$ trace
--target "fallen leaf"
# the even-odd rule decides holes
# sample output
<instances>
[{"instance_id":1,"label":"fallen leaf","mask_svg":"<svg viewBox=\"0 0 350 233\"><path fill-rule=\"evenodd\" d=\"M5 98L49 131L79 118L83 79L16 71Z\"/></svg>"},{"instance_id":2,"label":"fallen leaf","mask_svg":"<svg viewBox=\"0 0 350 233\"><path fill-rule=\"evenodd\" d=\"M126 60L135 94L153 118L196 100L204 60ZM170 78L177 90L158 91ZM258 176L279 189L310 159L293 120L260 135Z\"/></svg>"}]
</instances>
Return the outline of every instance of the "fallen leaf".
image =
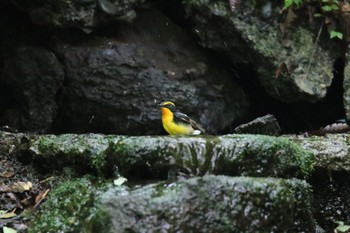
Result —
<instances>
[{"instance_id":1,"label":"fallen leaf","mask_svg":"<svg viewBox=\"0 0 350 233\"><path fill-rule=\"evenodd\" d=\"M47 195L50 190L51 189L48 189L44 191L41 191L35 199L35 203L34 208L35 208L45 199Z\"/></svg>"},{"instance_id":2,"label":"fallen leaf","mask_svg":"<svg viewBox=\"0 0 350 233\"><path fill-rule=\"evenodd\" d=\"M4 226L3 229L3 233L16 233L18 232L14 229L9 227Z\"/></svg>"},{"instance_id":3,"label":"fallen leaf","mask_svg":"<svg viewBox=\"0 0 350 233\"><path fill-rule=\"evenodd\" d=\"M15 173L13 172L9 172L5 171L7 172L2 172L0 175L0 176L4 178L8 178L12 177Z\"/></svg>"},{"instance_id":4,"label":"fallen leaf","mask_svg":"<svg viewBox=\"0 0 350 233\"><path fill-rule=\"evenodd\" d=\"M2 192L3 193L12 191L10 187L7 185L1 185L0 188L0 192Z\"/></svg>"},{"instance_id":5,"label":"fallen leaf","mask_svg":"<svg viewBox=\"0 0 350 233\"><path fill-rule=\"evenodd\" d=\"M42 179L39 183L41 184L42 183L51 182L49 181L54 181L55 179L55 177L53 176L51 176L47 178L43 180Z\"/></svg>"},{"instance_id":6,"label":"fallen leaf","mask_svg":"<svg viewBox=\"0 0 350 233\"><path fill-rule=\"evenodd\" d=\"M11 185L11 188L13 192L19 192L21 193L25 191L29 191L32 187L32 183L30 181L26 182L22 182L21 181L17 182Z\"/></svg>"},{"instance_id":7,"label":"fallen leaf","mask_svg":"<svg viewBox=\"0 0 350 233\"><path fill-rule=\"evenodd\" d=\"M14 209L14 210L8 213L4 213L0 215L0 219L4 219L11 218L16 216L18 216L14 213L16 209Z\"/></svg>"},{"instance_id":8,"label":"fallen leaf","mask_svg":"<svg viewBox=\"0 0 350 233\"><path fill-rule=\"evenodd\" d=\"M22 209L23 207L21 203L20 202L20 201L15 194L11 192L7 192L6 195L11 201L14 201L11 203L16 203L16 207L20 208ZM9 209L11 209L10 207Z\"/></svg>"},{"instance_id":9,"label":"fallen leaf","mask_svg":"<svg viewBox=\"0 0 350 233\"><path fill-rule=\"evenodd\" d=\"M289 74L288 69L285 63L284 63L280 64L280 66L276 69L275 73L275 77L278 78L280 75L281 74L284 72L287 72L285 73Z\"/></svg>"}]
</instances>

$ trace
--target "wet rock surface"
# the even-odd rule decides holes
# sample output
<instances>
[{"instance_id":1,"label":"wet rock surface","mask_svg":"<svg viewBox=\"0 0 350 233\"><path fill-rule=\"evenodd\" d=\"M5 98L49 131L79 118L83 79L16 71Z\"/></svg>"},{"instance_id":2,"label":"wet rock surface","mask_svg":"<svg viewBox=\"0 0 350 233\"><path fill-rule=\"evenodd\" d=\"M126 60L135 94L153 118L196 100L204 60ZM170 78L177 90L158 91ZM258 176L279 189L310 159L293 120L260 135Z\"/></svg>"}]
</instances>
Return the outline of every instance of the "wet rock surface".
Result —
<instances>
[{"instance_id":1,"label":"wet rock surface","mask_svg":"<svg viewBox=\"0 0 350 233\"><path fill-rule=\"evenodd\" d=\"M299 204L310 207L309 198L309 188L306 183L296 180L286 180L258 178L235 178L223 176L206 176L199 178L194 178L167 184L150 185L135 190L116 188L111 188L105 193L101 195L101 209L105 210L109 216L111 232L135 232L163 230L167 232L253 232L290 231L299 232L303 230L311 232L315 227L310 209L297 207Z\"/></svg>"},{"instance_id":2,"label":"wet rock surface","mask_svg":"<svg viewBox=\"0 0 350 233\"><path fill-rule=\"evenodd\" d=\"M36 232L46 228L52 231L77 231L92 232L102 229L106 232L141 232L145 231L190 232L194 231L209 232L218 232L237 231L254 232L258 229L268 232L276 230L286 229L297 232L305 230L312 231L316 228L310 208L310 188L305 182L298 180L285 180L269 178L252 178L248 177L238 178L223 176L204 176L176 182L162 182L141 187L114 186L109 183L97 183L90 177L79 178L59 185L52 194L52 198L45 203L36 219L38 223L30 228L28 232ZM76 224L67 224L72 220ZM57 210L64 214L57 214ZM74 211L78 208L82 211ZM65 197L64 202L61 197Z\"/></svg>"},{"instance_id":3,"label":"wet rock surface","mask_svg":"<svg viewBox=\"0 0 350 233\"><path fill-rule=\"evenodd\" d=\"M81 135L67 134L58 136L51 135L37 136L27 138L21 147L20 156L24 159L31 159L42 169L61 169L66 166L72 166L83 173L87 170L102 175L110 175L115 168L122 175L131 178L143 177L164 179L175 177L181 173L188 176L210 174L216 174L270 177L281 177L285 178L296 177L302 178L308 176L312 170L314 159L312 154L287 140L273 137L254 135L230 135L219 137L159 137L153 136L133 137L92 135Z\"/></svg>"},{"instance_id":4,"label":"wet rock surface","mask_svg":"<svg viewBox=\"0 0 350 233\"><path fill-rule=\"evenodd\" d=\"M215 181L210 181L207 186L192 181L187 179L197 175L222 174L241 177L226 177L222 179L233 180L242 192L229 192L229 195L244 195L235 198L249 197L250 212L266 213L273 226L263 225L269 229L283 227L301 232L303 228L314 229L314 220L310 211L314 208L317 222L326 230L334 229L333 219L346 221L347 195L341 190L346 190L346 185L341 188L347 176L347 159L341 164L341 160L336 159L348 155L347 135L330 135L326 137L299 137L288 136L289 139L256 135L229 135L218 137L134 137L90 134L84 135L67 134L58 136L52 135L32 136L2 132L1 137L1 153L9 154L34 167L42 173L57 170L59 174L66 174L65 169L71 169L75 177L85 174L93 174L97 176L83 186L83 198L77 198L66 193L74 192L72 187L80 187L80 183L73 185L65 180L61 181L62 188L57 188L48 199L48 203L43 205L41 215L37 215L36 222L46 222L53 229L70 229L84 227L89 229L110 223L111 229L124 229L126 222L115 220L113 210L115 206L130 203L130 199L135 198L133 203L138 206L145 219L154 217L153 210L157 213L161 212L167 222L169 212L158 209L157 205L146 210L142 205L152 206L153 201L169 206L180 206L161 195L175 195L183 201L184 207L180 210L190 213L192 209L186 209L187 197L170 193L180 191L172 188L187 182L195 193L198 185L198 192L205 195L198 195L199 201L210 201L209 193L203 192L204 188L215 190L211 185L218 184L216 176L211 176ZM86 207L97 203L96 194L102 193L109 181L101 177L117 177L121 175L129 179L130 190L123 188L110 188L114 195L107 194L113 199L103 198L110 209L106 212L94 212L100 207ZM289 220L275 222L277 215L268 215L276 212L270 208L264 209L264 198L255 203L253 195L272 197L279 196L285 198L282 205L274 203L281 213L277 211ZM225 231L231 226L236 226L249 231L247 221L259 222L260 216L251 214L249 219L236 218L236 224L217 223L212 226L219 231ZM270 176L288 178L298 177L302 179L311 175L309 182L314 192L314 201L311 208L308 198L309 188L303 181L283 179L267 179L263 177ZM190 229L197 224L195 218L189 217L189 221L169 223L171 229L180 225L184 227L180 229ZM56 215L60 208L64 208L67 217L73 213L79 224L67 226L64 215ZM154 179L179 180L179 184L175 181L174 186L157 183L143 188L144 182L148 183ZM337 146L341 150L324 150L324 145L336 141L344 141ZM55 200L55 192L62 193L69 198L64 202ZM117 213L126 221L134 208ZM115 193L129 194L128 199L118 198L118 203L114 202ZM225 185L218 185L218 192L228 193L229 188ZM133 227L150 227L143 220ZM77 208L87 208L93 211L76 212ZM288 185L278 196L280 186ZM245 212L238 209L236 217ZM83 226L88 215L89 225ZM101 184L91 188L91 182ZM243 176L260 176L263 178L251 178ZM32 227L38 229L43 226L39 224ZM259 226L251 223L252 229ZM108 205L110 199L115 205ZM316 171L311 170L315 163ZM299 184L289 186L290 182ZM285 212L286 208L295 210ZM56 211L49 213L48 208ZM157 227L158 221L151 227ZM337 176L341 171L343 176ZM166 187L161 192L160 187ZM292 195L289 199L285 196ZM294 140L296 144L289 142ZM86 191L85 186L90 188ZM303 204L298 202L304 200Z\"/></svg>"}]
</instances>

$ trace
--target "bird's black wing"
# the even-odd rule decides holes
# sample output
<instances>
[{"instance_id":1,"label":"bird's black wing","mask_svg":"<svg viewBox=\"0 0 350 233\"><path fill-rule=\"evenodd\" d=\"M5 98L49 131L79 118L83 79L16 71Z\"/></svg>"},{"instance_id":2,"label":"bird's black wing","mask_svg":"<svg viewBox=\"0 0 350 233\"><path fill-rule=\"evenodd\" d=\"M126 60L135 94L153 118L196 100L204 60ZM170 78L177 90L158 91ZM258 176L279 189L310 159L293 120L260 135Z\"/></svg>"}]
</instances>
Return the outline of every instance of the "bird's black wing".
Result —
<instances>
[{"instance_id":1,"label":"bird's black wing","mask_svg":"<svg viewBox=\"0 0 350 233\"><path fill-rule=\"evenodd\" d=\"M205 131L202 126L201 126L195 122L195 121L190 118L185 114L179 112L175 112L174 115L174 119L175 123L177 123L190 124L194 130L199 130L203 133L205 133Z\"/></svg>"}]
</instances>

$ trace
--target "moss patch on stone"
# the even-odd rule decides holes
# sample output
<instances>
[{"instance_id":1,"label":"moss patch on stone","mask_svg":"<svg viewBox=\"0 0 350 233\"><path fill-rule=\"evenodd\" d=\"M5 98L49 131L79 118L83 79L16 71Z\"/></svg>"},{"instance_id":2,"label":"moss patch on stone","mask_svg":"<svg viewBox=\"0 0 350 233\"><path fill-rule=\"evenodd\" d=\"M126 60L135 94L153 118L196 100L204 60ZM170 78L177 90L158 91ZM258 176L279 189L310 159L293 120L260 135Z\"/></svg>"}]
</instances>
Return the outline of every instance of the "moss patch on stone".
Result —
<instances>
[{"instance_id":1,"label":"moss patch on stone","mask_svg":"<svg viewBox=\"0 0 350 233\"><path fill-rule=\"evenodd\" d=\"M113 136L94 134L79 135L73 134L64 134L62 135L40 135L29 139L29 147L28 151L36 162L43 164L48 168L55 169L61 169L66 166L74 166L83 173L87 173L89 171L92 173L104 176L110 170L110 166L107 162L105 151L112 139L117 140L118 136Z\"/></svg>"},{"instance_id":2,"label":"moss patch on stone","mask_svg":"<svg viewBox=\"0 0 350 233\"><path fill-rule=\"evenodd\" d=\"M297 232L303 231L310 232L314 231L315 225L310 206L310 188L306 182L299 180L287 180L270 178L232 177L211 175L170 183L164 183L153 184L134 190L121 187L113 187L101 196L100 208L106 210L111 223L111 232L141 232L146 229L151 232L155 232L159 229L165 229L169 232L274 232L284 231Z\"/></svg>"},{"instance_id":3,"label":"moss patch on stone","mask_svg":"<svg viewBox=\"0 0 350 233\"><path fill-rule=\"evenodd\" d=\"M123 176L141 179L150 178L165 179L180 173L189 175L222 174L234 176L264 176L288 178L293 177L303 178L308 176L313 169L314 157L311 153L285 138L259 135L240 135L236 134L221 136L202 136L198 137L184 136L131 136L99 135L93 134L81 135L68 134L59 136L49 135L41 135L29 139L28 146L22 149L22 155L30 154L36 165L46 170L61 169L68 166L74 168L78 174L92 174L100 176L110 176L115 170Z\"/></svg>"},{"instance_id":4,"label":"moss patch on stone","mask_svg":"<svg viewBox=\"0 0 350 233\"><path fill-rule=\"evenodd\" d=\"M89 229L95 230L96 224L102 226L108 224L103 217L105 213L101 210L97 210L94 206L95 200L98 190L103 190L104 184L98 181L94 181L88 177L85 177L63 182L59 185L50 193L46 202L42 204L39 212L37 213L32 221L32 225L29 230L30 233L51 232L80 232L83 226ZM93 212L95 217L94 219L99 223L92 223L87 220Z\"/></svg>"},{"instance_id":5,"label":"moss patch on stone","mask_svg":"<svg viewBox=\"0 0 350 233\"><path fill-rule=\"evenodd\" d=\"M214 173L225 173L239 175L262 176L285 177L298 177L303 178L309 176L313 169L315 159L312 153L302 148L295 143L285 138L275 137L260 135L230 135L222 137L221 143L217 144L214 149L214 154L218 155L216 166Z\"/></svg>"}]
</instances>

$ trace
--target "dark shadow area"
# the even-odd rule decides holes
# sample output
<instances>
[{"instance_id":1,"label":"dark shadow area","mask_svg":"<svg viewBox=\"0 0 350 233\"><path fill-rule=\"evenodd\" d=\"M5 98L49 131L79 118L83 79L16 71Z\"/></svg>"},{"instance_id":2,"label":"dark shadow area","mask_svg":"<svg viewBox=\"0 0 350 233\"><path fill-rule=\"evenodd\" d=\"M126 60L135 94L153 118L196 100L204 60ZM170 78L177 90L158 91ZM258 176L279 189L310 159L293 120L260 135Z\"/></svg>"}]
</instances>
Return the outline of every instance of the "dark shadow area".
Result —
<instances>
[{"instance_id":1,"label":"dark shadow area","mask_svg":"<svg viewBox=\"0 0 350 233\"><path fill-rule=\"evenodd\" d=\"M343 106L343 79L344 59L338 59L334 65L334 78L331 85L328 90L325 98L321 101L317 103L309 103L305 102L293 103L285 103L268 95L258 81L258 77L252 65L246 64L242 64L229 68L232 72L235 79L246 91L250 95L252 102L252 118L249 120L268 114L274 115L277 119L281 127L283 133L300 133L312 130L316 130L327 125L335 122L339 119L345 119L345 112ZM234 123L231 128L222 133L230 133L232 128L233 128L239 125ZM227 61L223 63L227 65Z\"/></svg>"},{"instance_id":2,"label":"dark shadow area","mask_svg":"<svg viewBox=\"0 0 350 233\"><path fill-rule=\"evenodd\" d=\"M324 170L319 170L315 171L309 181L312 186L313 194L313 199L314 215L317 221L323 229L327 232L334 232L334 230L337 226L336 221L342 221L346 223L350 223L350 211L349 213L350 205L350 178L348 172L345 171L341 172L331 172Z\"/></svg>"},{"instance_id":3,"label":"dark shadow area","mask_svg":"<svg viewBox=\"0 0 350 233\"><path fill-rule=\"evenodd\" d=\"M174 0L170 1L166 0L150 0L146 2L148 3L165 14L166 15L175 23L179 26L187 31L192 31L192 27L193 28L191 23L186 17L185 9L184 9L180 0Z\"/></svg>"}]
</instances>

